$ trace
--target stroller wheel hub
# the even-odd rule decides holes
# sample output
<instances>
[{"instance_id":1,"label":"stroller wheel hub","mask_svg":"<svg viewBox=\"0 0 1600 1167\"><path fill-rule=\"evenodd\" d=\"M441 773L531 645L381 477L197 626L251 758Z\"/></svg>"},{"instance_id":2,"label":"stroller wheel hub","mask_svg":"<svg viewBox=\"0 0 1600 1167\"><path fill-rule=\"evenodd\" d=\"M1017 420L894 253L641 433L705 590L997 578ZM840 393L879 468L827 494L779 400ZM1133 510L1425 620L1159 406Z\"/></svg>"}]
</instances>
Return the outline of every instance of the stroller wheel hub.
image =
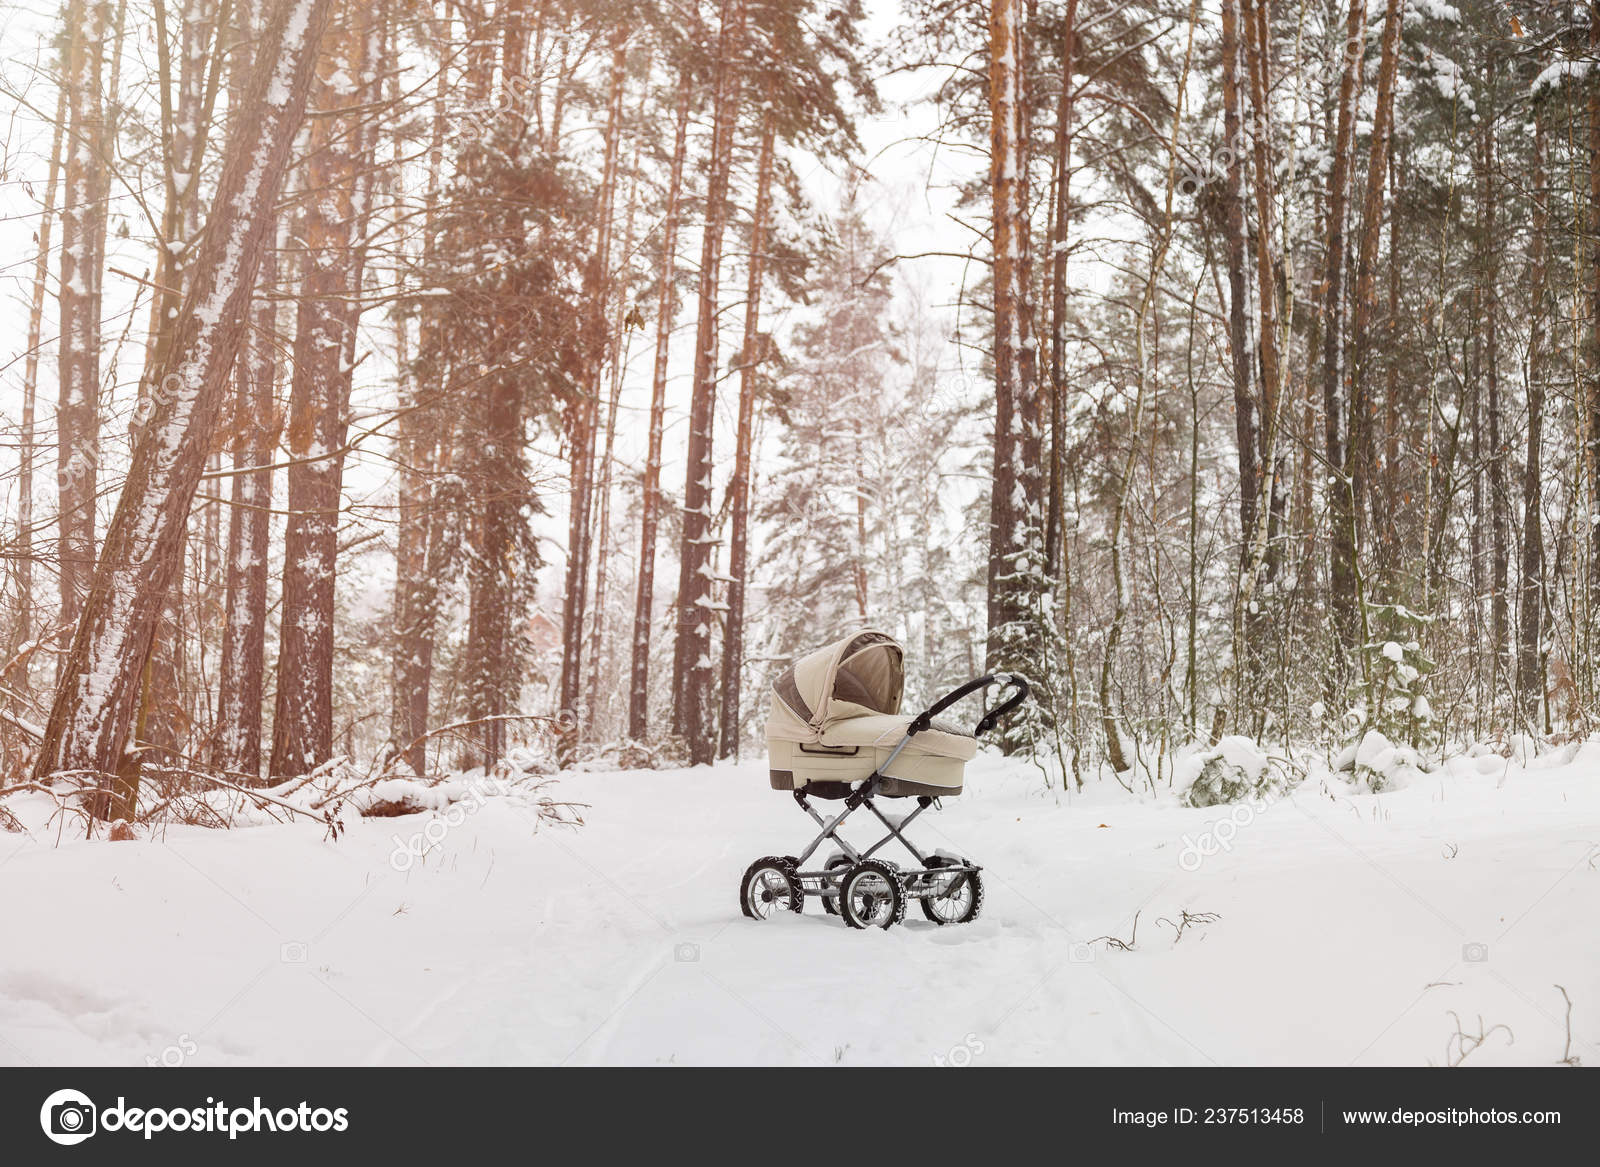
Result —
<instances>
[{"instance_id":1,"label":"stroller wheel hub","mask_svg":"<svg viewBox=\"0 0 1600 1167\"><path fill-rule=\"evenodd\" d=\"M740 897L741 911L747 918L767 920L781 911L801 912L803 905L803 898L794 860L787 857L768 856L758 860L747 869L741 882Z\"/></svg>"},{"instance_id":2,"label":"stroller wheel hub","mask_svg":"<svg viewBox=\"0 0 1600 1167\"><path fill-rule=\"evenodd\" d=\"M857 864L845 875L840 889L839 906L841 914L849 926L860 929L871 927L886 928L903 921L906 907L906 887L904 879L894 864L869 858Z\"/></svg>"}]
</instances>

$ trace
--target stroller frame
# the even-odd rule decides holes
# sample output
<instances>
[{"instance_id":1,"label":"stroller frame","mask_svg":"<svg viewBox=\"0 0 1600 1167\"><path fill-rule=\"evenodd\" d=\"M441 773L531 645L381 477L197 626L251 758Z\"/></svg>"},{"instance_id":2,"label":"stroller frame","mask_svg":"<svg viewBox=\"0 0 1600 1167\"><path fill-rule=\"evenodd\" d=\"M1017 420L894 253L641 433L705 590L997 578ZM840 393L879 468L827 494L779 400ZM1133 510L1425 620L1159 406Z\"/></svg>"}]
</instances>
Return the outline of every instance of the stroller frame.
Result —
<instances>
[{"instance_id":1,"label":"stroller frame","mask_svg":"<svg viewBox=\"0 0 1600 1167\"><path fill-rule=\"evenodd\" d=\"M904 893L912 899L938 894L949 895L959 891L961 882L967 875L981 871L981 867L968 861L930 866L929 859L902 833L906 827L938 800L927 795L917 796L917 808L899 820L892 819L877 806L873 797L882 777L881 773L875 773L845 799L845 808L830 819L824 818L811 804L804 787L792 791L795 802L823 829L794 861L802 895L837 900L842 882L842 868L805 871L797 870L827 840L832 839L854 866L865 861L897 839L916 860L917 868L900 870L907 881ZM859 851L837 832L842 823L863 805L884 825L888 833L864 851ZM958 871L958 877L942 889L931 877L936 873L947 874ZM908 732L884 764L885 769L914 736Z\"/></svg>"},{"instance_id":2,"label":"stroller frame","mask_svg":"<svg viewBox=\"0 0 1600 1167\"><path fill-rule=\"evenodd\" d=\"M917 734L932 728L933 719L965 696L997 683L1011 686L1011 695L984 714L971 735L979 739L1029 696L1028 682L1017 674L997 673L982 676L956 688L911 720L901 740L865 780L845 794L815 792L817 797L842 798L845 807L830 817L818 812L804 784L791 792L796 803L821 830L797 856L768 857L750 865L741 888L741 906L747 916L765 915L766 908L755 912L752 895L759 895L766 905L787 897L789 910L799 912L806 897L821 899L827 913L843 916L852 927L865 927L843 903L848 882L871 867L894 909L878 926L886 927L903 919L906 900L919 900L928 919L936 923L967 922L976 917L982 905L981 866L967 858L938 853L925 854L905 835L906 828L927 810L940 804L938 796L915 794L917 805L909 814L895 818L887 814L874 802L891 766ZM839 833L841 826L864 805L888 832L864 850L858 849ZM916 866L904 868L873 857L896 840L913 856ZM819 867L802 871L803 865L830 839L841 851ZM959 919L944 919L932 906L934 901L966 903ZM752 889L752 879L761 883L759 890Z\"/></svg>"}]
</instances>

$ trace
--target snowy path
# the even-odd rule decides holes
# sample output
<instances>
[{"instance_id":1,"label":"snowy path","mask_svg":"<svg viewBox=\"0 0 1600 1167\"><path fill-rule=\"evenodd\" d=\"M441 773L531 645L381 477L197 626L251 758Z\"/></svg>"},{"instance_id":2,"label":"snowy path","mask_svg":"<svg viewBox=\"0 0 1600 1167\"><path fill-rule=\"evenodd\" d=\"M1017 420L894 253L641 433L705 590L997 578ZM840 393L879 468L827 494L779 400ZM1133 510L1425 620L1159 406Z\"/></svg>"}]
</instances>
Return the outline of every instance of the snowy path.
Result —
<instances>
[{"instance_id":1,"label":"snowy path","mask_svg":"<svg viewBox=\"0 0 1600 1167\"><path fill-rule=\"evenodd\" d=\"M1567 765L1553 755L1525 771L1500 759L1460 760L1392 795L1362 797L1313 779L1237 828L1226 850L1197 863L1187 845L1228 815L1101 790L1072 800L1042 791L1029 770L986 759L919 840L969 853L987 866L985 915L970 927L936 929L915 911L892 932L853 933L810 901L805 916L758 924L738 916L736 881L753 857L797 850L808 826L786 797L767 790L760 764L673 773L569 774L557 796L591 804L584 829L533 831L529 811L496 797L452 829L426 860L401 873L389 863L394 840L422 829L427 817L356 822L337 844L308 827L170 831L164 842L62 844L0 834L0 1063L529 1063L867 1063L1442 1064L1458 1055L1457 1029L1490 1031L1467 1064L1553 1064L1566 1053L1565 987L1573 1001L1572 1054L1600 1065L1600 746ZM1173 942L1180 911L1220 914ZM1127 939L1140 912L1134 951L1089 942L1108 933Z\"/></svg>"}]
</instances>

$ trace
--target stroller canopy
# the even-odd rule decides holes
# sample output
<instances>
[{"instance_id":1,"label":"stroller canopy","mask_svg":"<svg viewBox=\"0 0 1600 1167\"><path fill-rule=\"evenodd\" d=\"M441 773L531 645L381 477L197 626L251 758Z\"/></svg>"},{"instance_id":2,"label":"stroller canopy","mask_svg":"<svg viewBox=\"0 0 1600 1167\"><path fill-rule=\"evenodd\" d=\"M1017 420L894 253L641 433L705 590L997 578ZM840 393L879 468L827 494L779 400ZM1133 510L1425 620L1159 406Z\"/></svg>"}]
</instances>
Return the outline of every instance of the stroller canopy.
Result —
<instances>
[{"instance_id":1,"label":"stroller canopy","mask_svg":"<svg viewBox=\"0 0 1600 1167\"><path fill-rule=\"evenodd\" d=\"M904 679L902 647L886 634L875 630L864 630L799 659L781 674L773 686L773 699L767 727L768 738L799 742L814 742L830 724L872 714L897 714L900 709Z\"/></svg>"}]
</instances>

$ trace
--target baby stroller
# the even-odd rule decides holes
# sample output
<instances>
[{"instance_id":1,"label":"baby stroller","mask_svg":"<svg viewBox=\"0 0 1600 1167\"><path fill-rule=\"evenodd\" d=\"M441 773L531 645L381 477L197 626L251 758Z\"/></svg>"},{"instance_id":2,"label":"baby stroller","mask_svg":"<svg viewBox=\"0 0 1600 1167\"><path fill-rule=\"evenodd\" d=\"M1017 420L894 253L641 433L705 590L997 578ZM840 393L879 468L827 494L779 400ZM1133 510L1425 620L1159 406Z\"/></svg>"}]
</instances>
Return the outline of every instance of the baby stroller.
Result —
<instances>
[{"instance_id":1,"label":"baby stroller","mask_svg":"<svg viewBox=\"0 0 1600 1167\"><path fill-rule=\"evenodd\" d=\"M781 910L801 912L806 897L819 897L827 914L839 914L851 928L889 927L904 920L908 899L918 899L925 916L936 925L971 922L983 907L980 866L945 850L925 855L904 834L905 828L938 799L962 793L964 765L976 755L978 739L1029 696L1028 682L1016 674L994 673L965 683L916 716L902 715L903 649L888 635L868 629L797 660L776 680L767 728L771 787L788 792L822 830L798 856L766 856L750 865L741 882L740 901L744 916L765 920ZM935 718L962 698L994 684L1010 686L1006 699L982 716L972 733ZM864 805L890 832L864 852L856 849L837 832L844 821ZM899 819L883 813L875 798L916 798L917 808ZM874 855L895 839L915 858L915 867L903 867ZM801 869L826 839L840 847L820 867ZM811 799L844 801L843 810L827 819L812 806Z\"/></svg>"}]
</instances>

